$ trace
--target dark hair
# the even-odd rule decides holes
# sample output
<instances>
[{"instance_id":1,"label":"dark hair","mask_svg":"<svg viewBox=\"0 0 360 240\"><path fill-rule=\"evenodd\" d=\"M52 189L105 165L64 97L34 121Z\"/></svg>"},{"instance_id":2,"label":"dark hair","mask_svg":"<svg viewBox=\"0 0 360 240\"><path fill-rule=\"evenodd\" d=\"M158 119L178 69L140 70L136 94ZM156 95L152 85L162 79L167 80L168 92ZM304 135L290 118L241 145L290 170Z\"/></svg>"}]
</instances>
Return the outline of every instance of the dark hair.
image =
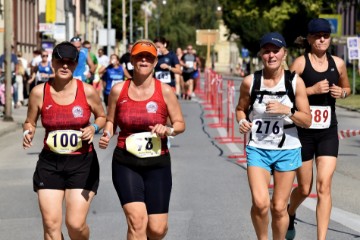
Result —
<instances>
[{"instance_id":1,"label":"dark hair","mask_svg":"<svg viewBox=\"0 0 360 240\"><path fill-rule=\"evenodd\" d=\"M158 37L153 40L154 43L158 42L162 43L167 49L169 46L170 42L163 37Z\"/></svg>"},{"instance_id":2,"label":"dark hair","mask_svg":"<svg viewBox=\"0 0 360 240\"><path fill-rule=\"evenodd\" d=\"M89 44L91 44L90 41L86 40L84 40L84 42L82 44L83 46Z\"/></svg>"},{"instance_id":3,"label":"dark hair","mask_svg":"<svg viewBox=\"0 0 360 240\"><path fill-rule=\"evenodd\" d=\"M306 38L302 36L298 36L295 40L294 43L298 48L302 48L305 49L305 52L310 52L311 48L310 44L308 43L307 38Z\"/></svg>"}]
</instances>

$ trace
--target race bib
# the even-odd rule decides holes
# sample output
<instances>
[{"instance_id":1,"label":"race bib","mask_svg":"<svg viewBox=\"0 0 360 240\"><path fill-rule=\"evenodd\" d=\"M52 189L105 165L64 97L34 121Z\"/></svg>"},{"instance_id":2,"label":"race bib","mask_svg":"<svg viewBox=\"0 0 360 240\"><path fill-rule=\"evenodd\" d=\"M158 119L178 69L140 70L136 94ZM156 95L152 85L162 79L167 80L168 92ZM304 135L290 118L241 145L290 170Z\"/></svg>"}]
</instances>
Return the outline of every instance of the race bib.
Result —
<instances>
[{"instance_id":1,"label":"race bib","mask_svg":"<svg viewBox=\"0 0 360 240\"><path fill-rule=\"evenodd\" d=\"M194 66L194 62L192 61L186 61L185 63L188 68L193 68Z\"/></svg>"},{"instance_id":2,"label":"race bib","mask_svg":"<svg viewBox=\"0 0 360 240\"><path fill-rule=\"evenodd\" d=\"M113 80L111 84L111 88L116 84L124 81L122 80Z\"/></svg>"},{"instance_id":3,"label":"race bib","mask_svg":"<svg viewBox=\"0 0 360 240\"><path fill-rule=\"evenodd\" d=\"M73 152L81 148L82 146L82 142L81 137L82 133L81 131L69 130L58 130L50 132L49 133L46 142L46 143L49 147L51 151L61 154L68 154Z\"/></svg>"},{"instance_id":4,"label":"race bib","mask_svg":"<svg viewBox=\"0 0 360 240\"><path fill-rule=\"evenodd\" d=\"M312 117L312 124L310 127L310 129L324 129L329 128L331 121L331 107L329 106L310 106L311 113Z\"/></svg>"},{"instance_id":5,"label":"race bib","mask_svg":"<svg viewBox=\"0 0 360 240\"><path fill-rule=\"evenodd\" d=\"M260 117L262 118L257 118L253 119L252 123L253 123L251 131L252 131L252 139L256 142L262 145L270 145L276 147L278 146L282 139L284 133L283 130L284 121L283 118L275 117Z\"/></svg>"},{"instance_id":6,"label":"race bib","mask_svg":"<svg viewBox=\"0 0 360 240\"><path fill-rule=\"evenodd\" d=\"M171 81L171 75L169 71L159 71L155 72L155 77L161 81L161 82L166 83L170 83Z\"/></svg>"},{"instance_id":7,"label":"race bib","mask_svg":"<svg viewBox=\"0 0 360 240\"><path fill-rule=\"evenodd\" d=\"M131 135L126 138L126 150L136 156L140 158L144 158L160 156L161 152L161 139L155 134L151 134L151 132L144 132L140 133L136 133Z\"/></svg>"},{"instance_id":8,"label":"race bib","mask_svg":"<svg viewBox=\"0 0 360 240\"><path fill-rule=\"evenodd\" d=\"M127 65L127 69L129 70L133 70L134 68L132 64L130 63L132 62L128 62Z\"/></svg>"}]
</instances>

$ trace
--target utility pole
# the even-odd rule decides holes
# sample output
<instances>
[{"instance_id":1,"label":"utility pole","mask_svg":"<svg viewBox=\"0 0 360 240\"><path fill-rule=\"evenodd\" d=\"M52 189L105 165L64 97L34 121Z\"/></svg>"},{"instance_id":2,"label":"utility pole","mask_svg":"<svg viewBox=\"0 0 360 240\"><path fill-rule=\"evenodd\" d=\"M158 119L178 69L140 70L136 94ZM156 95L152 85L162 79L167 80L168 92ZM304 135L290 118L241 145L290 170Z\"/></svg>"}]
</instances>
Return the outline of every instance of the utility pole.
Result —
<instances>
[{"instance_id":1,"label":"utility pole","mask_svg":"<svg viewBox=\"0 0 360 240\"><path fill-rule=\"evenodd\" d=\"M107 11L108 10L107 27L107 55L110 56L111 47L110 44L110 40L111 32L110 34L111 28L111 0L108 0L108 7Z\"/></svg>"},{"instance_id":2,"label":"utility pole","mask_svg":"<svg viewBox=\"0 0 360 240\"><path fill-rule=\"evenodd\" d=\"M126 0L122 0L122 16L123 14L122 23L122 43L123 41L122 53L125 53L126 51L126 46L127 42L126 35Z\"/></svg>"},{"instance_id":3,"label":"utility pole","mask_svg":"<svg viewBox=\"0 0 360 240\"><path fill-rule=\"evenodd\" d=\"M129 12L130 16L129 19L130 17L129 24L129 42L132 43L133 43L133 0L130 0Z\"/></svg>"},{"instance_id":4,"label":"utility pole","mask_svg":"<svg viewBox=\"0 0 360 240\"><path fill-rule=\"evenodd\" d=\"M12 44L13 30L12 11L13 13L12 4L12 0L5 0L4 3L4 16L5 42L4 47L5 45L5 62L4 60L5 66L5 79L6 83L5 94L6 99L5 104L5 110L4 121L13 121L12 114L12 97L11 90L12 84L11 77L12 79L11 64L11 56L12 50L11 46Z\"/></svg>"}]
</instances>

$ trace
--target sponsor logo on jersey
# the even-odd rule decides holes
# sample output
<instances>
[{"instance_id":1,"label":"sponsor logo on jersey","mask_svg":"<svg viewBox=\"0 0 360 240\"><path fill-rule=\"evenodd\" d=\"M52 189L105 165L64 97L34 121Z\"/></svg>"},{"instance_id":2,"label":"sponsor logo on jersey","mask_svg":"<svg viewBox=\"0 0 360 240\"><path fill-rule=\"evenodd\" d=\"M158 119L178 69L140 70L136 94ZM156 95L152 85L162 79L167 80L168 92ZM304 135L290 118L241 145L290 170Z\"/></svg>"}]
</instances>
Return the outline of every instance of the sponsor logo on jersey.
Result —
<instances>
[{"instance_id":1,"label":"sponsor logo on jersey","mask_svg":"<svg viewBox=\"0 0 360 240\"><path fill-rule=\"evenodd\" d=\"M148 113L156 113L158 108L158 106L156 102L152 101L151 101L146 104L146 108Z\"/></svg>"},{"instance_id":2,"label":"sponsor logo on jersey","mask_svg":"<svg viewBox=\"0 0 360 240\"><path fill-rule=\"evenodd\" d=\"M74 118L78 118L83 117L83 110L81 106L74 106L72 110L72 111Z\"/></svg>"},{"instance_id":3,"label":"sponsor logo on jersey","mask_svg":"<svg viewBox=\"0 0 360 240\"><path fill-rule=\"evenodd\" d=\"M47 110L49 110L52 106L53 105L49 105L44 108Z\"/></svg>"}]
</instances>

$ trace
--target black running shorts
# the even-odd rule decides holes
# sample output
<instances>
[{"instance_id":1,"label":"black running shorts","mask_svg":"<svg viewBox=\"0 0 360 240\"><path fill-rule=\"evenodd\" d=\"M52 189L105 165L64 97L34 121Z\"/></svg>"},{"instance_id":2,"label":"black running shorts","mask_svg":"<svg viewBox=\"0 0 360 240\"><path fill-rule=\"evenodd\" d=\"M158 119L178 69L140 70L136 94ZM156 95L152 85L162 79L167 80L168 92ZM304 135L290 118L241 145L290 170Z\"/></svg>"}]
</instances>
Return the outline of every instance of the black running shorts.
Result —
<instances>
[{"instance_id":1,"label":"black running shorts","mask_svg":"<svg viewBox=\"0 0 360 240\"><path fill-rule=\"evenodd\" d=\"M323 156L330 156L337 157L339 148L338 129L336 124L327 129L298 129L298 133L302 146L302 160L304 161L313 160L314 156L316 157Z\"/></svg>"},{"instance_id":2,"label":"black running shorts","mask_svg":"<svg viewBox=\"0 0 360 240\"><path fill-rule=\"evenodd\" d=\"M40 189L57 189L61 190L70 189L83 189L95 192L96 195L99 184L99 171L100 171L98 159L95 150L91 152L83 154L76 154L72 155L66 154L58 154L48 150L43 150L40 154L33 177L33 187L35 192Z\"/></svg>"},{"instance_id":3,"label":"black running shorts","mask_svg":"<svg viewBox=\"0 0 360 240\"><path fill-rule=\"evenodd\" d=\"M171 165L163 166L133 166L121 163L113 158L112 165L112 175L113 183L119 198L122 206L128 203L135 202L143 202L145 203L148 214L155 214L168 213L172 184Z\"/></svg>"}]
</instances>

